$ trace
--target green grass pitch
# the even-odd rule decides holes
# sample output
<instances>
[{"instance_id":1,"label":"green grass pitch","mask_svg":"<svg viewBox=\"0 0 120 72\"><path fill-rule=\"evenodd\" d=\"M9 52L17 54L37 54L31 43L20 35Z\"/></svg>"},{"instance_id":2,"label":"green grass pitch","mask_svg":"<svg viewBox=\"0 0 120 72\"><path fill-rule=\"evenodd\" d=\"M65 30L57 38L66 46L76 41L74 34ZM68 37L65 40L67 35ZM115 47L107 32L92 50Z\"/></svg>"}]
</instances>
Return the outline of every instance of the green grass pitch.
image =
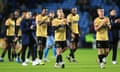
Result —
<instances>
[{"instance_id":1,"label":"green grass pitch","mask_svg":"<svg viewBox=\"0 0 120 72\"><path fill-rule=\"evenodd\" d=\"M109 56L107 58L107 64L105 64L105 69L100 69L100 68L96 60L97 56L97 49L78 49L76 53L75 52L77 62L76 63L72 63L68 62L68 59L67 61L66 56L69 52L69 50L67 50L67 51L63 53L63 59L65 63L65 68L63 69L59 68L61 69L58 69L54 68L55 60L55 58L53 58L52 50L49 50L48 59L51 61L47 63L45 63L45 65L32 66L32 64L27 65L29 66L24 67L20 64L15 62L8 62L7 55L5 56L5 60L4 62L0 62L0 72L119 72L120 70L120 49L118 49L118 56L117 58L118 64L114 65L111 63L111 56L112 58L111 53L113 52L110 52ZM0 55L2 51L2 50L1 48L0 51Z\"/></svg>"}]
</instances>

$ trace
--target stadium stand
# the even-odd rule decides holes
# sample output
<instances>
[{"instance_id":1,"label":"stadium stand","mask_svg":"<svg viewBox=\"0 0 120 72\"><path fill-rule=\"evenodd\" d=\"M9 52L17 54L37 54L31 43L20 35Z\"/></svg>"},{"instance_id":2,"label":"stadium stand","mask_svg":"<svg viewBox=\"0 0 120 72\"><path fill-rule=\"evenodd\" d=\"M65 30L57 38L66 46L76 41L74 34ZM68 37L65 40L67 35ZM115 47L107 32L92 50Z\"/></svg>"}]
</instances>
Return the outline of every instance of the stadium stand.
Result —
<instances>
[{"instance_id":1,"label":"stadium stand","mask_svg":"<svg viewBox=\"0 0 120 72\"><path fill-rule=\"evenodd\" d=\"M90 32L94 33L94 31L90 31L91 24L93 23L93 19L96 17L96 13L95 9L100 6L102 6L105 10L105 15L108 16L108 10L112 8L115 8L116 9L118 14L120 13L120 2L117 2L120 0L3 0L4 5L4 9L0 14L1 14L0 16L0 20L2 16L2 19L6 18L6 17L8 14L16 9L24 10L25 9L32 11L34 13L40 13L42 8L43 7L44 7L48 8L49 12L50 10L54 10L54 11L58 8L62 8L67 11L69 11L69 12L65 12L67 15L70 12L70 9L74 7L77 7L78 9L78 13L80 16L80 20L79 22L81 30L81 41L84 42L85 40L85 36L90 33L92 33Z\"/></svg>"}]
</instances>

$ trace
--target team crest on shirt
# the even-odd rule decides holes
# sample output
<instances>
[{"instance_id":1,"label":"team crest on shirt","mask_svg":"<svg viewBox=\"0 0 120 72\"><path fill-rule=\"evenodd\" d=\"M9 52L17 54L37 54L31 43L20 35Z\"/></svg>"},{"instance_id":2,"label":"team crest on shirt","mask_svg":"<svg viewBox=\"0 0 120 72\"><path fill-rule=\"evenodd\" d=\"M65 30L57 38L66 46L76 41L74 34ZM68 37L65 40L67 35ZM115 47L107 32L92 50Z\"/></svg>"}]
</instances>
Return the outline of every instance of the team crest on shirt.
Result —
<instances>
[{"instance_id":1,"label":"team crest on shirt","mask_svg":"<svg viewBox=\"0 0 120 72\"><path fill-rule=\"evenodd\" d=\"M42 44L42 42L43 41L39 40L39 44Z\"/></svg>"},{"instance_id":2,"label":"team crest on shirt","mask_svg":"<svg viewBox=\"0 0 120 72\"><path fill-rule=\"evenodd\" d=\"M100 47L100 43L97 43L97 46Z\"/></svg>"},{"instance_id":3,"label":"team crest on shirt","mask_svg":"<svg viewBox=\"0 0 120 72\"><path fill-rule=\"evenodd\" d=\"M59 47L60 46L57 42L56 45L56 47Z\"/></svg>"},{"instance_id":4,"label":"team crest on shirt","mask_svg":"<svg viewBox=\"0 0 120 72\"><path fill-rule=\"evenodd\" d=\"M77 21L73 21L74 24L77 24L79 22Z\"/></svg>"}]
</instances>

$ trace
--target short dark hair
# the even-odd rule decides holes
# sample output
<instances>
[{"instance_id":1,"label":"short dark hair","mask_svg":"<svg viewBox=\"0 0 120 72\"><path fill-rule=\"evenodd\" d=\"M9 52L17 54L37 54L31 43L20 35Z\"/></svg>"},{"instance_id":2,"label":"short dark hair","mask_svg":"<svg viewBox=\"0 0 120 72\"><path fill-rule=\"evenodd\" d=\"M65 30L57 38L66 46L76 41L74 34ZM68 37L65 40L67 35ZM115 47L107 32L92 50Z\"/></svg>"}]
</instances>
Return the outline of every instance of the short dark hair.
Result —
<instances>
[{"instance_id":1,"label":"short dark hair","mask_svg":"<svg viewBox=\"0 0 120 72\"><path fill-rule=\"evenodd\" d=\"M60 7L58 8L56 9L58 10L63 9Z\"/></svg>"},{"instance_id":2,"label":"short dark hair","mask_svg":"<svg viewBox=\"0 0 120 72\"><path fill-rule=\"evenodd\" d=\"M26 10L22 10L21 13L26 12L28 11Z\"/></svg>"},{"instance_id":3,"label":"short dark hair","mask_svg":"<svg viewBox=\"0 0 120 72\"><path fill-rule=\"evenodd\" d=\"M76 9L75 8L77 9L77 7L73 7L72 9Z\"/></svg>"},{"instance_id":4,"label":"short dark hair","mask_svg":"<svg viewBox=\"0 0 120 72\"><path fill-rule=\"evenodd\" d=\"M43 7L42 10L46 9L48 8Z\"/></svg>"},{"instance_id":5,"label":"short dark hair","mask_svg":"<svg viewBox=\"0 0 120 72\"><path fill-rule=\"evenodd\" d=\"M9 15L9 17L13 17L14 15L14 13L12 11Z\"/></svg>"},{"instance_id":6,"label":"short dark hair","mask_svg":"<svg viewBox=\"0 0 120 72\"><path fill-rule=\"evenodd\" d=\"M97 11L99 9L103 9L105 8L99 7L97 7Z\"/></svg>"},{"instance_id":7,"label":"short dark hair","mask_svg":"<svg viewBox=\"0 0 120 72\"><path fill-rule=\"evenodd\" d=\"M34 16L35 16L38 14L36 13L31 14Z\"/></svg>"},{"instance_id":8,"label":"short dark hair","mask_svg":"<svg viewBox=\"0 0 120 72\"><path fill-rule=\"evenodd\" d=\"M50 13L54 13L53 9L52 11L51 9Z\"/></svg>"},{"instance_id":9,"label":"short dark hair","mask_svg":"<svg viewBox=\"0 0 120 72\"><path fill-rule=\"evenodd\" d=\"M112 10L116 10L113 8L112 7L109 11L109 14Z\"/></svg>"},{"instance_id":10,"label":"short dark hair","mask_svg":"<svg viewBox=\"0 0 120 72\"><path fill-rule=\"evenodd\" d=\"M17 9L13 12L17 12L15 11L20 12L20 11L21 10Z\"/></svg>"}]
</instances>

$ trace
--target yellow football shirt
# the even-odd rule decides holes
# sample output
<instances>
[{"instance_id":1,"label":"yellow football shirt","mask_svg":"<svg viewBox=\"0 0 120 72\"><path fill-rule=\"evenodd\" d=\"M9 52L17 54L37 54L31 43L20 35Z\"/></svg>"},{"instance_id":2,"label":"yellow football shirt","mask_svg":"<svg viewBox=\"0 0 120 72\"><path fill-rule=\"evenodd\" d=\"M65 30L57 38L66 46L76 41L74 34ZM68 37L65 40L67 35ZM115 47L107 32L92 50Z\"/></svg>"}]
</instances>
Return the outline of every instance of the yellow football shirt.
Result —
<instances>
[{"instance_id":1,"label":"yellow football shirt","mask_svg":"<svg viewBox=\"0 0 120 72\"><path fill-rule=\"evenodd\" d=\"M47 37L47 25L49 21L49 17L46 15L47 16L43 16L40 14L36 16L36 36L39 37ZM44 24L39 24L40 20L41 21L44 20Z\"/></svg>"},{"instance_id":2,"label":"yellow football shirt","mask_svg":"<svg viewBox=\"0 0 120 72\"><path fill-rule=\"evenodd\" d=\"M108 40L108 28L107 27L104 27L100 28L98 31L97 29L96 36L96 40L100 41L104 41ZM108 17L105 17L101 19L102 18L97 17L94 22L96 26L99 25L101 25L105 18L107 20L107 24L110 25L110 22Z\"/></svg>"},{"instance_id":3,"label":"yellow football shirt","mask_svg":"<svg viewBox=\"0 0 120 72\"><path fill-rule=\"evenodd\" d=\"M69 14L67 17L68 22L72 23L71 24L71 29L73 33L78 34L79 34L79 24L78 26L79 19L79 15L77 13L74 17L72 14Z\"/></svg>"},{"instance_id":4,"label":"yellow football shirt","mask_svg":"<svg viewBox=\"0 0 120 72\"><path fill-rule=\"evenodd\" d=\"M22 19L22 17L19 17L16 21L16 26L20 26ZM18 36L21 36L22 32L21 34L21 29L19 28L18 32Z\"/></svg>"},{"instance_id":5,"label":"yellow football shirt","mask_svg":"<svg viewBox=\"0 0 120 72\"><path fill-rule=\"evenodd\" d=\"M15 20L14 20L10 18L9 17L6 21L6 26L9 26L7 29L6 35L9 36L14 36L15 34Z\"/></svg>"},{"instance_id":6,"label":"yellow football shirt","mask_svg":"<svg viewBox=\"0 0 120 72\"><path fill-rule=\"evenodd\" d=\"M66 30L65 19L64 18L62 19L55 18L55 20L54 18L52 22L53 26L57 26L62 24L64 25L56 30L55 31L55 41L65 41L66 39Z\"/></svg>"}]
</instances>

